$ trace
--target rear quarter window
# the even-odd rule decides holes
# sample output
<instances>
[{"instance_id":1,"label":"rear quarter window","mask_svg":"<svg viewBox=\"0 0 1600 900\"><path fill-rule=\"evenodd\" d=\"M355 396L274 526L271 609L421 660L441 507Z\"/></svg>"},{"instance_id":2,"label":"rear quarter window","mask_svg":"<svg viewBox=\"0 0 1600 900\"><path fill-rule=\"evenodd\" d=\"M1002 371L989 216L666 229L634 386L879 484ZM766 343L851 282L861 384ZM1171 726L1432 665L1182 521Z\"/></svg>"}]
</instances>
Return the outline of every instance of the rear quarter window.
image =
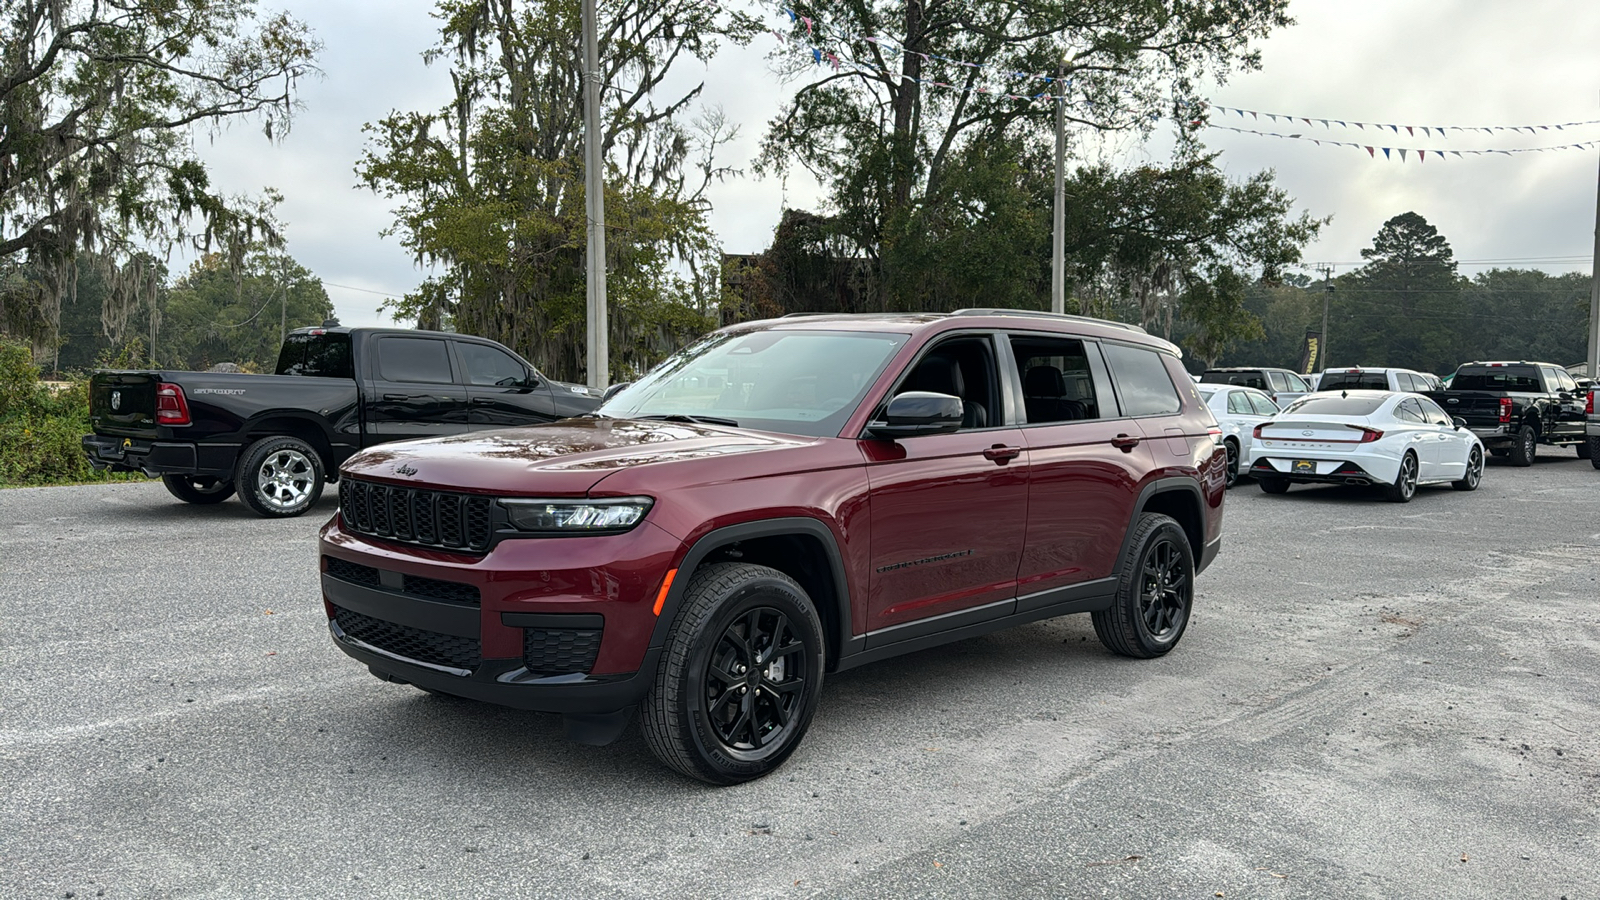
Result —
<instances>
[{"instance_id":1,"label":"rear quarter window","mask_svg":"<svg viewBox=\"0 0 1600 900\"><path fill-rule=\"evenodd\" d=\"M1107 342L1102 348L1111 369L1122 403L1124 416L1168 415L1176 413L1182 408L1179 396L1159 353L1152 350Z\"/></svg>"},{"instance_id":2,"label":"rear quarter window","mask_svg":"<svg viewBox=\"0 0 1600 900\"><path fill-rule=\"evenodd\" d=\"M304 333L287 335L281 348L275 372L280 375L353 379L350 335L346 333L329 333L317 334Z\"/></svg>"},{"instance_id":3,"label":"rear quarter window","mask_svg":"<svg viewBox=\"0 0 1600 900\"><path fill-rule=\"evenodd\" d=\"M1451 390L1473 390L1527 392L1538 393L1544 390L1543 381L1536 366L1485 366L1459 369L1451 385Z\"/></svg>"}]
</instances>

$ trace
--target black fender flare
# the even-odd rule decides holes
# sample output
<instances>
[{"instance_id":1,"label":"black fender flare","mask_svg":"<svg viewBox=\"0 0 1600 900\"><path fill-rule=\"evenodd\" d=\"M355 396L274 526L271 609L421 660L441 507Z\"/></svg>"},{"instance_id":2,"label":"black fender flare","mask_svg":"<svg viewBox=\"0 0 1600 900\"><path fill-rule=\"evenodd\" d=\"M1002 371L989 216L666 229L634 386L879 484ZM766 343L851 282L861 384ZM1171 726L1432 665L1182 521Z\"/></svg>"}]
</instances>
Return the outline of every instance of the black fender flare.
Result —
<instances>
[{"instance_id":1,"label":"black fender flare","mask_svg":"<svg viewBox=\"0 0 1600 900\"><path fill-rule=\"evenodd\" d=\"M1146 510L1149 500L1160 493L1185 492L1192 495L1200 522L1199 546L1192 547L1198 573L1205 550L1204 530L1205 520L1205 507L1204 494L1199 484L1192 478L1174 476L1154 480L1146 484L1137 498L1120 546L1111 578L1121 577L1123 567L1135 529L1134 525Z\"/></svg>"},{"instance_id":2,"label":"black fender flare","mask_svg":"<svg viewBox=\"0 0 1600 900\"><path fill-rule=\"evenodd\" d=\"M837 642L833 644L842 655L850 645L852 621L850 595L843 558L833 531L819 518L796 516L751 521L714 529L697 539L677 566L678 575L673 579L651 637L648 653L653 653L663 647L674 625L692 574L712 552L739 541L798 534L816 538L822 546L833 582Z\"/></svg>"}]
</instances>

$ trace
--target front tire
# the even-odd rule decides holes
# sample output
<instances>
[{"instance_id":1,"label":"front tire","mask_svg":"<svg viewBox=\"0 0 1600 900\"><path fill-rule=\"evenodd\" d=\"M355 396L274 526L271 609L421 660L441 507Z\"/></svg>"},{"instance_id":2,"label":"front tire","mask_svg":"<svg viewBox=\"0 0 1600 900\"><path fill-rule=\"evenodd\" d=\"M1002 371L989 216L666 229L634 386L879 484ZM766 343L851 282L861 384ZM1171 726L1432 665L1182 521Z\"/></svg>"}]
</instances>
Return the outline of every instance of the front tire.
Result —
<instances>
[{"instance_id":1,"label":"front tire","mask_svg":"<svg viewBox=\"0 0 1600 900\"><path fill-rule=\"evenodd\" d=\"M1119 655L1145 659L1162 656L1176 646L1186 629L1193 603L1194 559L1187 535L1176 521L1162 514L1146 513L1138 519L1120 574L1117 593L1110 608L1091 613L1096 634L1106 648Z\"/></svg>"},{"instance_id":2,"label":"front tire","mask_svg":"<svg viewBox=\"0 0 1600 900\"><path fill-rule=\"evenodd\" d=\"M1475 491L1480 484L1483 471L1484 462L1481 450L1476 447L1472 447L1469 452L1469 457L1463 479L1452 482L1452 487L1460 491Z\"/></svg>"},{"instance_id":3,"label":"front tire","mask_svg":"<svg viewBox=\"0 0 1600 900\"><path fill-rule=\"evenodd\" d=\"M240 499L258 515L271 518L286 518L303 514L321 497L325 481L322 462L317 452L301 439L287 436L274 436L261 439L250 445L240 459L235 480Z\"/></svg>"},{"instance_id":4,"label":"front tire","mask_svg":"<svg viewBox=\"0 0 1600 900\"><path fill-rule=\"evenodd\" d=\"M820 617L803 588L790 577L769 567L721 562L696 570L684 596L683 609L668 637L653 685L642 706L641 727L649 747L664 764L687 776L721 786L757 779L780 766L801 742L813 715L823 682L824 647Z\"/></svg>"},{"instance_id":5,"label":"front tire","mask_svg":"<svg viewBox=\"0 0 1600 900\"><path fill-rule=\"evenodd\" d=\"M235 488L233 481L211 477L186 475L162 475L162 482L171 495L184 502L199 505L210 505L223 502L233 495Z\"/></svg>"},{"instance_id":6,"label":"front tire","mask_svg":"<svg viewBox=\"0 0 1600 900\"><path fill-rule=\"evenodd\" d=\"M1519 431L1517 441L1510 449L1510 457L1513 464L1520 467L1526 467L1532 465L1537 451L1537 433L1533 427L1525 425Z\"/></svg>"},{"instance_id":7,"label":"front tire","mask_svg":"<svg viewBox=\"0 0 1600 900\"><path fill-rule=\"evenodd\" d=\"M1385 488L1385 500L1396 503L1408 503L1414 495L1417 487L1418 471L1418 461L1414 454L1407 452L1402 458L1400 468L1394 483Z\"/></svg>"}]
</instances>

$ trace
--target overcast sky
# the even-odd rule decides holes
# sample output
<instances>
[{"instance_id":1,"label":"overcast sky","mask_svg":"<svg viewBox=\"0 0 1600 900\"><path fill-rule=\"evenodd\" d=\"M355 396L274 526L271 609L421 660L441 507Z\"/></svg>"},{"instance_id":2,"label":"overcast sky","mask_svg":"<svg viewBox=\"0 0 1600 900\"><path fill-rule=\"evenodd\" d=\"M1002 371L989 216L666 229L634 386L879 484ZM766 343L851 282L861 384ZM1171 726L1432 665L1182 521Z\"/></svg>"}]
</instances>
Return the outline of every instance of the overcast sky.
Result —
<instances>
[{"instance_id":1,"label":"overcast sky","mask_svg":"<svg viewBox=\"0 0 1600 900\"><path fill-rule=\"evenodd\" d=\"M1292 0L1293 25L1262 43L1263 67L1210 90L1215 104L1320 119L1436 126L1535 125L1600 119L1600 2L1573 0ZM387 202L356 186L353 168L363 148L362 126L397 110L434 110L449 98L448 68L424 66L419 55L436 40L436 23L426 0L264 0L264 8L284 8L310 25L326 46L319 62L325 75L302 85L303 110L286 140L270 145L256 128L242 125L198 145L219 186L235 192L282 191L290 254L322 278L342 320L347 325L379 324L382 299L407 293L425 276L395 239L379 235L393 221ZM1353 267L1385 219L1415 210L1440 229L1469 275L1494 265L1588 272L1593 249L1599 149L1438 159L1372 159L1363 151L1210 129L1205 138L1228 173L1240 178L1270 167L1299 209L1334 220L1306 252L1307 263L1330 262L1341 272ZM769 34L680 77L705 79L704 102L720 106L743 131L722 161L746 169L763 129L790 91L768 70L765 57L777 43ZM745 175L713 189L711 222L729 253L764 250L784 207L818 208L817 186L793 175L787 183ZM1408 136L1257 121L1213 113L1218 124L1416 150L1513 149L1600 140L1600 125L1547 133ZM1122 163L1167 161L1162 140L1145 147L1118 142L1099 149Z\"/></svg>"}]
</instances>

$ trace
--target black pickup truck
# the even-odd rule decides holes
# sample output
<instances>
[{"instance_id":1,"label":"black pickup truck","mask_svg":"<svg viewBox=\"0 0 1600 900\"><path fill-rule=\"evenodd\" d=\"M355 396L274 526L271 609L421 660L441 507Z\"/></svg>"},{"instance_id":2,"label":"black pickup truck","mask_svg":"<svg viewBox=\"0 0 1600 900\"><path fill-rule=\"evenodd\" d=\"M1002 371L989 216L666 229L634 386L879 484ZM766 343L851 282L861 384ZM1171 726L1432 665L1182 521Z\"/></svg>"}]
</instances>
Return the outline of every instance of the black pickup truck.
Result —
<instances>
[{"instance_id":1,"label":"black pickup truck","mask_svg":"<svg viewBox=\"0 0 1600 900\"><path fill-rule=\"evenodd\" d=\"M1448 390L1425 392L1451 416L1462 418L1493 456L1509 456L1514 465L1531 466L1538 445L1575 446L1581 459L1589 456L1584 427L1584 400L1571 376L1560 366L1542 362L1509 361L1505 362L1469 362L1458 367Z\"/></svg>"},{"instance_id":2,"label":"black pickup truck","mask_svg":"<svg viewBox=\"0 0 1600 900\"><path fill-rule=\"evenodd\" d=\"M600 404L601 391L548 379L503 345L481 338L437 332L333 326L293 330L282 345L275 375L150 371L98 371L89 380L92 433L81 444L94 467L159 475L172 495L192 504L216 504L236 493L247 506L263 517L299 516L318 500L326 482L337 480L338 466L357 450L382 442L548 422L589 412Z\"/></svg>"}]
</instances>

